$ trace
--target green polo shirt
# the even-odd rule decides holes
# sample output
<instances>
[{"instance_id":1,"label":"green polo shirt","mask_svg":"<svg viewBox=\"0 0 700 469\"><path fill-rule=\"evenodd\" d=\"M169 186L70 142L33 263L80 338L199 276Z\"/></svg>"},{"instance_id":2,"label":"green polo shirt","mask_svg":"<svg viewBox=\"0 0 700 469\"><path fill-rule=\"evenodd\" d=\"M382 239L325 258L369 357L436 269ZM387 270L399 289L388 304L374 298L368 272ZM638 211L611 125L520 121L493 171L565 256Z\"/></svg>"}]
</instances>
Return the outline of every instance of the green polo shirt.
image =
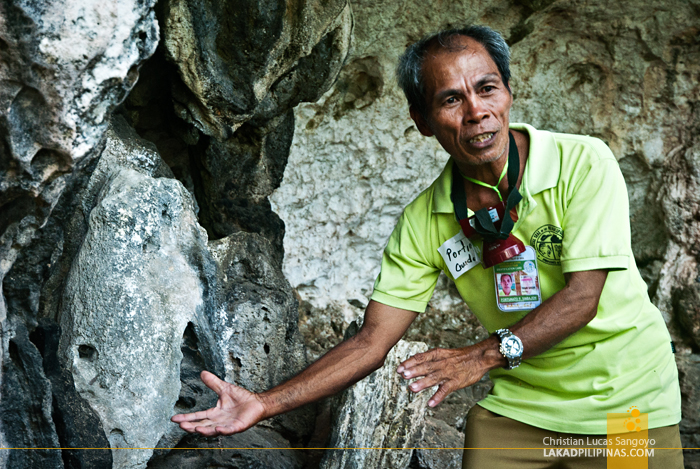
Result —
<instances>
[{"instance_id":1,"label":"green polo shirt","mask_svg":"<svg viewBox=\"0 0 700 469\"><path fill-rule=\"evenodd\" d=\"M650 429L680 422L680 393L676 366L670 343L671 339L659 310L649 300L647 288L636 267L631 247L627 191L617 161L604 143L592 137L552 133L523 124L511 124L510 128L527 132L530 138L529 154L520 189L523 199L516 208L519 217L512 233L537 252L541 292L543 302L565 286L564 273L600 269L610 269L600 300L596 316L588 325L542 354L526 360L515 370L496 369L489 372L494 385L490 394L478 404L488 410L534 426L553 431L584 434L607 434L606 413L625 413L632 405L649 415ZM406 208L387 244L371 299L390 306L423 313L433 292L440 270L451 278L471 310L489 332L512 326L526 315L528 311L502 312L497 308L493 268L486 269L478 265L454 280L437 249L460 231L450 198L453 164L451 159L440 176ZM473 242L480 249L481 241Z\"/></svg>"}]
</instances>

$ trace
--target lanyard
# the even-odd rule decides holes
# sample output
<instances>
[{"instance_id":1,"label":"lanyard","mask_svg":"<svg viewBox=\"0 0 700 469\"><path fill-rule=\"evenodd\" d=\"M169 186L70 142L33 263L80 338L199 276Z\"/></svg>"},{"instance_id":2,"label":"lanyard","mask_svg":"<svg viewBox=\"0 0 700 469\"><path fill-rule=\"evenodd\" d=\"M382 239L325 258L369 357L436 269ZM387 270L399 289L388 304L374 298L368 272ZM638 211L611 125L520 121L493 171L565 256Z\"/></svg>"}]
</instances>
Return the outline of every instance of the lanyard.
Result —
<instances>
[{"instance_id":1,"label":"lanyard","mask_svg":"<svg viewBox=\"0 0 700 469\"><path fill-rule=\"evenodd\" d=\"M501 174L495 186L493 186L487 183L471 178L460 173L463 178L471 182L491 189L495 191L498 196L500 201L503 202L503 200L499 189L498 188L509 167L509 158L506 162L503 169Z\"/></svg>"},{"instance_id":2,"label":"lanyard","mask_svg":"<svg viewBox=\"0 0 700 469\"><path fill-rule=\"evenodd\" d=\"M508 175L508 185L504 216L498 230L494 224L487 208L483 208L475 212L475 231L481 235L485 241L494 241L498 239L507 239L514 226L510 211L523 199L516 186L520 171L520 161L517 146L513 136L509 131L509 152L507 166L504 170ZM451 196L457 220L468 219L467 202L463 179L455 163L453 163L453 180ZM478 181L483 185L497 190L497 188Z\"/></svg>"}]
</instances>

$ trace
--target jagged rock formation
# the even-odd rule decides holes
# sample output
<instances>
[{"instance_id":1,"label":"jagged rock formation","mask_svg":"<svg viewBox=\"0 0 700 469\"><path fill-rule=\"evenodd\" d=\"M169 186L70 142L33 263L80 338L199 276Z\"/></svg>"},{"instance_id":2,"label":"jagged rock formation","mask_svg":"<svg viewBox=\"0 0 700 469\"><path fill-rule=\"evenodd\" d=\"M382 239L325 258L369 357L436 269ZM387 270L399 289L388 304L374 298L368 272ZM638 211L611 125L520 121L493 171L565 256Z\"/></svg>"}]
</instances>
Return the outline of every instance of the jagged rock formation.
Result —
<instances>
[{"instance_id":1,"label":"jagged rock formation","mask_svg":"<svg viewBox=\"0 0 700 469\"><path fill-rule=\"evenodd\" d=\"M182 117L207 135L226 141L244 123L252 119L260 122L282 115L302 101L314 101L331 86L344 60L352 25L350 7L346 0L323 2L312 0L273 1L262 3L252 0L234 3L222 0L203 2L188 0L170 0L166 5L164 15L165 46L169 60L175 64L186 90L180 89L176 92L176 109Z\"/></svg>"},{"instance_id":2,"label":"jagged rock formation","mask_svg":"<svg viewBox=\"0 0 700 469\"><path fill-rule=\"evenodd\" d=\"M88 214L86 235L66 279L60 314L61 337L59 354L64 366L72 371L76 390L98 414L112 448L153 448L164 434L180 391L181 342L188 322L196 322L195 315L204 316L207 288L203 281L213 261L207 255L207 233L198 225L190 193L171 174L154 149L139 145L136 134L128 135L128 126L118 121L108 133L106 145L83 196L82 214ZM114 468L145 467L153 450L114 451Z\"/></svg>"},{"instance_id":3,"label":"jagged rock formation","mask_svg":"<svg viewBox=\"0 0 700 469\"><path fill-rule=\"evenodd\" d=\"M108 4L97 1L79 2L59 1L42 4L19 1L5 1L0 6L0 49L2 53L0 75L3 84L0 90L0 136L2 140L0 163L0 205L3 215L0 225L2 263L0 277L8 272L22 247L29 245L37 228L43 226L67 184L72 172L89 156L93 156L105 130L110 112L122 101L138 79L138 66L155 51L159 38L153 7L155 0L141 2L127 1ZM5 315L5 303L0 301L0 317Z\"/></svg>"},{"instance_id":4,"label":"jagged rock formation","mask_svg":"<svg viewBox=\"0 0 700 469\"><path fill-rule=\"evenodd\" d=\"M217 265L216 319L212 321L213 326L212 335L220 350L227 381L236 383L254 392L262 392L293 376L307 365L306 355L298 328L297 304L290 287L281 270L281 265L272 254L276 250L270 241L258 234L240 232L210 243L210 251ZM276 417L273 421L297 438L309 433L313 417L305 409Z\"/></svg>"},{"instance_id":5,"label":"jagged rock formation","mask_svg":"<svg viewBox=\"0 0 700 469\"><path fill-rule=\"evenodd\" d=\"M387 356L384 366L342 394L336 406L332 432L328 448L344 448L327 450L320 465L321 469L360 468L372 467L392 469L407 467L412 455L410 448L414 447L422 434L424 416L430 390L417 394L410 391L406 385L410 382L405 380L395 371L399 364L411 356L428 350L425 343L400 341ZM386 448L408 448L403 450Z\"/></svg>"},{"instance_id":6,"label":"jagged rock formation","mask_svg":"<svg viewBox=\"0 0 700 469\"><path fill-rule=\"evenodd\" d=\"M113 3L59 1L47 3L3 1L0 5L0 171L0 280L3 294L0 300L0 360L0 400L1 404L0 445L20 447L57 447L59 443L76 442L74 428L66 429L72 422L70 409L80 409L80 404L61 406L61 399L52 399L52 395L68 378L56 370L44 374L42 363L55 363L50 357L40 355L32 340L39 342L42 334L35 334L39 315L41 291L49 274L52 252L64 244L50 216L58 213L84 181L83 174L100 150L101 140L111 112L125 97L138 78L138 66L153 53L158 42L158 31L153 9L154 1L118 1ZM28 452L1 451L0 467L63 467L60 451ZM84 430L94 430L94 415L82 414ZM108 461L103 457L82 459L66 452L66 461ZM105 445L99 438L83 440L91 446ZM38 349L48 350L42 342Z\"/></svg>"},{"instance_id":7,"label":"jagged rock formation","mask_svg":"<svg viewBox=\"0 0 700 469\"><path fill-rule=\"evenodd\" d=\"M168 419L174 413L209 408L217 399L197 378L204 368L255 390L267 389L299 371L307 362L299 333L296 297L281 272L283 226L265 199L280 183L293 130L292 108L302 100L316 99L332 85L348 51L353 18L347 1L251 3L240 12L226 2L178 2L55 3L43 6L10 0L0 4L2 99L0 163L3 298L0 319L3 340L0 409L0 442L1 446L58 448L44 451L0 451L0 467L25 468L94 467L137 468L166 459L185 434ZM311 408L268 421L235 444L291 446L313 431ZM245 451L230 454L232 466L265 464L273 455ZM113 112L138 80L140 66L156 49L160 33L167 39L143 70L143 78L117 117ZM290 450L280 459L279 467L298 467L303 456ZM189 436L187 446L207 448L207 441ZM239 55L241 41L249 41L254 53ZM110 451L82 451L87 447L114 448Z\"/></svg>"}]
</instances>

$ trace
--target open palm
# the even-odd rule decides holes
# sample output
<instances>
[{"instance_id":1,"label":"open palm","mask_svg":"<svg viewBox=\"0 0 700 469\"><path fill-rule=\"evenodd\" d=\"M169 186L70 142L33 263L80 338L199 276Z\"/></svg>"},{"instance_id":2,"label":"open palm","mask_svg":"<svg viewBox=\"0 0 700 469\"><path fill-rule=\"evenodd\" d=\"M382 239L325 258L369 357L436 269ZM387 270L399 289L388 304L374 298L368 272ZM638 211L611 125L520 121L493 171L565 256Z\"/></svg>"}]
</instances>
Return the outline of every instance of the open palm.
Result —
<instances>
[{"instance_id":1,"label":"open palm","mask_svg":"<svg viewBox=\"0 0 700 469\"><path fill-rule=\"evenodd\" d=\"M184 430L191 433L199 433L205 436L229 435L246 430L264 418L264 407L261 400L254 394L240 387L221 380L213 374L203 370L201 374L202 381L219 396L216 407L203 411L186 414L177 414L170 419L177 424Z\"/></svg>"}]
</instances>

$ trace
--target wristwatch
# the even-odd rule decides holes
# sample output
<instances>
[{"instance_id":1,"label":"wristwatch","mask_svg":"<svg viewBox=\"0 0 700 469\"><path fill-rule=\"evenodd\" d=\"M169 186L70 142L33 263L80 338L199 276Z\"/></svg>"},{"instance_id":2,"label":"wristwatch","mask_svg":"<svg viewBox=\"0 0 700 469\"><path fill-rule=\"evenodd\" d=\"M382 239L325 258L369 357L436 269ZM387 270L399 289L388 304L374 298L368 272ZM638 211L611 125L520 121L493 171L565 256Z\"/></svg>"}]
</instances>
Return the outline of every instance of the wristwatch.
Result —
<instances>
[{"instance_id":1,"label":"wristwatch","mask_svg":"<svg viewBox=\"0 0 700 469\"><path fill-rule=\"evenodd\" d=\"M520 365L523 352L523 345L521 340L508 329L499 329L494 333L499 336L500 342L499 352L508 360L508 365L504 369L509 370L514 369Z\"/></svg>"}]
</instances>

